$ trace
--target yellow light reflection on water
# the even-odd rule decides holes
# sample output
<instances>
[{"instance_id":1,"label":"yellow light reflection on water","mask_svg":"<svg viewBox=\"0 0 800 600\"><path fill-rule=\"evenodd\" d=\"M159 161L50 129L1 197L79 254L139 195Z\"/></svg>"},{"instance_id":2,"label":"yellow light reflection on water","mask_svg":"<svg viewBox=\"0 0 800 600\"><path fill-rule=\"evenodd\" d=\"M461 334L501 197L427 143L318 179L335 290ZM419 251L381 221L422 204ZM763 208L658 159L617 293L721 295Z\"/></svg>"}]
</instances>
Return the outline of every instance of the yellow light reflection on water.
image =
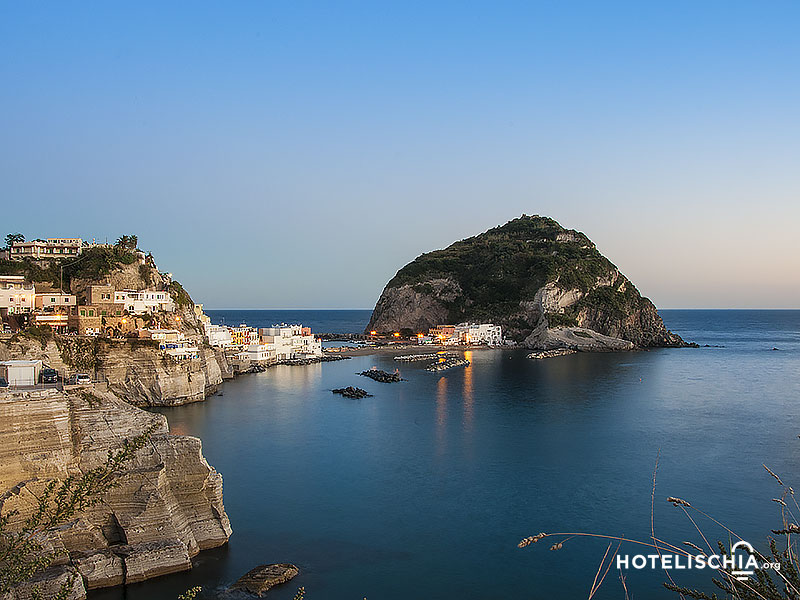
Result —
<instances>
[{"instance_id":1,"label":"yellow light reflection on water","mask_svg":"<svg viewBox=\"0 0 800 600\"><path fill-rule=\"evenodd\" d=\"M464 412L463 416L465 429L471 430L473 424L474 410L473 375L473 352L469 350L464 352L464 358L471 363L462 369L464 373L463 388L463 396Z\"/></svg>"}]
</instances>

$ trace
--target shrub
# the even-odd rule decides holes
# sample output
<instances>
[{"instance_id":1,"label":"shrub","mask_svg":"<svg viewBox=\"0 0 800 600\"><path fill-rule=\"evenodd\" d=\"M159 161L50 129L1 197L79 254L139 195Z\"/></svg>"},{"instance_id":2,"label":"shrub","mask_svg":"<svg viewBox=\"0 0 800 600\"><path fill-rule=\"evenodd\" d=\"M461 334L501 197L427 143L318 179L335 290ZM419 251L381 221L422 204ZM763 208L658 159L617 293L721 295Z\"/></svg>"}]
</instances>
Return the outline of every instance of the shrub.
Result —
<instances>
[{"instance_id":1,"label":"shrub","mask_svg":"<svg viewBox=\"0 0 800 600\"><path fill-rule=\"evenodd\" d=\"M0 516L0 556L4 557L0 565L0 594L4 596L18 584L28 581L37 573L50 565L63 551L48 550L42 541L52 531L71 520L77 515L101 501L108 490L118 485L118 477L124 467L149 440L155 430L151 428L140 435L123 441L122 447L115 452L109 451L106 462L100 466L77 475L71 475L61 482L51 479L37 499L37 508L15 528L11 521L20 515L17 511L11 511ZM66 600L78 574L74 574L64 583L54 600ZM33 597L42 597L35 589Z\"/></svg>"},{"instance_id":2,"label":"shrub","mask_svg":"<svg viewBox=\"0 0 800 600\"><path fill-rule=\"evenodd\" d=\"M575 317L564 313L547 313L546 318L550 327L573 327L577 326L577 321Z\"/></svg>"},{"instance_id":3,"label":"shrub","mask_svg":"<svg viewBox=\"0 0 800 600\"><path fill-rule=\"evenodd\" d=\"M37 326L35 325L28 328L22 332L22 336L38 341L41 345L42 350L44 350L50 340L54 338L54 333L51 327L48 325Z\"/></svg>"},{"instance_id":4,"label":"shrub","mask_svg":"<svg viewBox=\"0 0 800 600\"><path fill-rule=\"evenodd\" d=\"M169 289L170 295L177 306L184 307L193 305L193 301L188 293L178 281L173 280L170 284Z\"/></svg>"}]
</instances>

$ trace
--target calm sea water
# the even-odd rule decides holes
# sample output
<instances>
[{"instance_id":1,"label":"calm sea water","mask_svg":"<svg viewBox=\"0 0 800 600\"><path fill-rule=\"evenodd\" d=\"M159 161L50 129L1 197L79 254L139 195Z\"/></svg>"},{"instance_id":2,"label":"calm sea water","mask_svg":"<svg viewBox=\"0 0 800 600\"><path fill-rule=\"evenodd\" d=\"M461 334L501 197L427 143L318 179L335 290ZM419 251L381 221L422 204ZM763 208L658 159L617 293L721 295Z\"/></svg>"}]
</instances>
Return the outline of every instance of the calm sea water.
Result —
<instances>
[{"instance_id":1,"label":"calm sea water","mask_svg":"<svg viewBox=\"0 0 800 600\"><path fill-rule=\"evenodd\" d=\"M521 538L534 533L586 531L647 539L650 527L650 499L654 464L660 451L655 508L656 533L674 543L702 541L680 511L664 501L667 495L679 496L719 518L763 551L769 529L779 526L778 487L760 465L765 463L797 486L800 478L800 311L663 311L667 326L690 340L719 347L611 354L582 354L541 361L527 360L524 351L490 350L467 353L472 366L439 374L427 373L420 364L400 365L404 383L381 384L353 374L372 365L392 371L397 365L389 357L371 356L307 367L278 367L224 384L224 394L197 404L164 410L173 432L202 437L205 456L224 476L225 504L235 532L228 547L200 554L193 571L118 590L93 593L93 599L169 600L191 585L203 585L209 598L258 563L294 562L303 573L288 585L270 592L270 597L287 600L303 585L309 600L491 599L496 598L586 598L606 543L572 538L557 552L548 551L549 541L520 550L515 546ZM344 321L360 332L369 315L314 312L315 316L273 312L245 319L251 324L303 320L318 330L334 331ZM662 588L662 571L630 571L626 584L636 598L674 598ZM351 401L332 394L330 389L355 384L375 394L372 398ZM712 591L708 572L679 573L678 582ZM623 591L613 570L597 598L620 598ZM711 539L728 539L709 521L698 521Z\"/></svg>"}]
</instances>

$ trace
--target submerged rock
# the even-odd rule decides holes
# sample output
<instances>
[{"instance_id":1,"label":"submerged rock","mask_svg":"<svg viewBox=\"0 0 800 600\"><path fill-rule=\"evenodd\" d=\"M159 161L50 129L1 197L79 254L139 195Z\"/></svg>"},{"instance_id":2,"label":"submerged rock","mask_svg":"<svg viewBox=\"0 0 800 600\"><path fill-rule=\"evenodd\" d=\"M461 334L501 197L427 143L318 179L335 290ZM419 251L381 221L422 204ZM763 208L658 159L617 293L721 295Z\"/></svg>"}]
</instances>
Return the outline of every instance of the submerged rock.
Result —
<instances>
[{"instance_id":1,"label":"submerged rock","mask_svg":"<svg viewBox=\"0 0 800 600\"><path fill-rule=\"evenodd\" d=\"M273 587L287 582L297 576L299 572L298 567L292 564L285 563L277 564L262 565L253 569L243 576L232 585L230 589L244 591L261 597L266 592Z\"/></svg>"}]
</instances>

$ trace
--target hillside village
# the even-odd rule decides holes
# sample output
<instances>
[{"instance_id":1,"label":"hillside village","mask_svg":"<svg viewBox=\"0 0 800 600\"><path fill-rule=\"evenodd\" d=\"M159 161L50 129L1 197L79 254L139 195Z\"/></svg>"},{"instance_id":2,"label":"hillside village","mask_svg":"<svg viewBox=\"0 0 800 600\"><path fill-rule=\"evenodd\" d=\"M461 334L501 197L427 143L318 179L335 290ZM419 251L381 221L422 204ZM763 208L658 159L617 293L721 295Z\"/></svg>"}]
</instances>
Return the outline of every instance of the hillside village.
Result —
<instances>
[{"instance_id":1,"label":"hillside village","mask_svg":"<svg viewBox=\"0 0 800 600\"><path fill-rule=\"evenodd\" d=\"M7 246L0 256L0 315L3 337L10 338L16 335L47 337L55 333L67 338L99 338L111 340L148 341L168 359L179 362L201 359L201 347L209 347L221 351L226 362L239 370L246 370L254 365L266 366L283 361L315 359L322 356L322 344L309 328L296 324L257 329L243 325L236 327L213 325L200 304L196 304L170 273L159 270L152 255L139 249L137 236L122 236L114 244L90 242L77 238L51 238L27 242L18 234L7 236ZM28 383L38 378L39 365L29 365L18 381ZM59 373L60 378L65 378L76 373Z\"/></svg>"}]
</instances>

